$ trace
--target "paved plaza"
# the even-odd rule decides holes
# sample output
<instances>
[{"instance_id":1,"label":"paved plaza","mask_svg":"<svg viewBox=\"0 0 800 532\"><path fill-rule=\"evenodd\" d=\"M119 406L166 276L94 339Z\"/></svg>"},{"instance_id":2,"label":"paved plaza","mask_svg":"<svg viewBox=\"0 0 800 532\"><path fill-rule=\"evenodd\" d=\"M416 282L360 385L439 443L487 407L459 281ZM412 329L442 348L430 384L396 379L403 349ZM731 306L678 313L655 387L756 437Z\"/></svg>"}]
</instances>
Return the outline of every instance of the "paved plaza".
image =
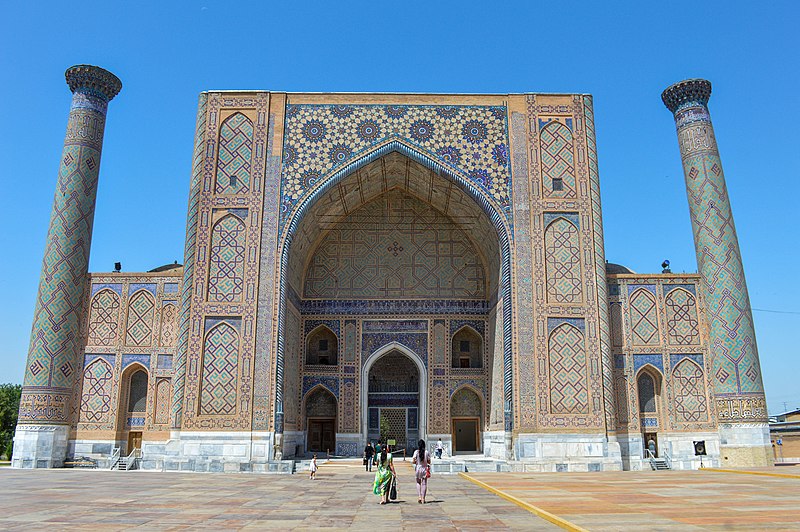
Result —
<instances>
[{"instance_id":1,"label":"paved plaza","mask_svg":"<svg viewBox=\"0 0 800 532\"><path fill-rule=\"evenodd\" d=\"M328 462L321 465L318 480L310 481L306 474L280 475L127 472L84 470L0 470L0 530L101 530L206 528L211 529L282 529L463 530L559 530L558 526L531 512L551 513L563 527L582 527L588 530L622 530L634 527L645 530L800 530L800 467L770 469L767 473L788 475L783 477L708 471L693 471L523 474L519 473L477 473L466 475L435 475L431 480L428 505L417 505L410 463L398 461L399 497L396 503L381 507L371 491L372 476L355 461Z\"/></svg>"}]
</instances>

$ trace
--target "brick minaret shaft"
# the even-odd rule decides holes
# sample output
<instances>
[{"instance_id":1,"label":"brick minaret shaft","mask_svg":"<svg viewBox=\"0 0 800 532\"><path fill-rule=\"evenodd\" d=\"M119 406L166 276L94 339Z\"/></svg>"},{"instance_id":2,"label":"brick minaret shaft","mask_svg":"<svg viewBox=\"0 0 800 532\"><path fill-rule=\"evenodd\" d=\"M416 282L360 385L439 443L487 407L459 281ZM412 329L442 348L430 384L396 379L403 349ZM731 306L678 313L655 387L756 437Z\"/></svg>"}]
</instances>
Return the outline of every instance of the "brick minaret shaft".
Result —
<instances>
[{"instance_id":1,"label":"brick minaret shaft","mask_svg":"<svg viewBox=\"0 0 800 532\"><path fill-rule=\"evenodd\" d=\"M90 248L99 170L107 106L121 89L121 81L114 75L100 67L79 64L68 69L64 75L73 95L48 232L32 329L30 346L23 386L19 423L24 425L63 425L70 421L74 383L82 371L79 342L81 314Z\"/></svg>"},{"instance_id":2,"label":"brick minaret shaft","mask_svg":"<svg viewBox=\"0 0 800 532\"><path fill-rule=\"evenodd\" d=\"M751 310L738 241L720 158L707 105L711 92L711 82L701 79L690 79L672 85L663 92L662 101L674 115L684 172L699 271L706 290L707 315L713 372L709 379L712 384L719 424L722 465L758 465L768 456L769 441L766 404Z\"/></svg>"}]
</instances>

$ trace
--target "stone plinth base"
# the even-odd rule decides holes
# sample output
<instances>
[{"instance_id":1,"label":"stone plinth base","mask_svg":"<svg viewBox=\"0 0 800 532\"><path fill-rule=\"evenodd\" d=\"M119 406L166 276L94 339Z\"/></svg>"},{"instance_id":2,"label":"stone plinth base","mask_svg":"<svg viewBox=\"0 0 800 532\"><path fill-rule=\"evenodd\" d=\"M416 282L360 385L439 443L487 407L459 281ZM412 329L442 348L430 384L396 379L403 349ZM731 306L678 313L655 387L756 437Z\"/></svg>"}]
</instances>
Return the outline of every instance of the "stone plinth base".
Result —
<instances>
[{"instance_id":1,"label":"stone plinth base","mask_svg":"<svg viewBox=\"0 0 800 532\"><path fill-rule=\"evenodd\" d=\"M604 434L518 434L514 441L514 457L519 462L514 469L529 472L556 472L617 471L622 470L622 458L619 444L614 437L609 438Z\"/></svg>"},{"instance_id":2,"label":"stone plinth base","mask_svg":"<svg viewBox=\"0 0 800 532\"><path fill-rule=\"evenodd\" d=\"M747 424L720 424L719 430L720 444L720 467L740 468L761 467L774 465L774 456L771 444L768 424Z\"/></svg>"},{"instance_id":3,"label":"stone plinth base","mask_svg":"<svg viewBox=\"0 0 800 532\"><path fill-rule=\"evenodd\" d=\"M61 425L18 425L15 432L12 462L12 467L19 468L58 468L63 467L67 455L69 430L67 426Z\"/></svg>"},{"instance_id":4,"label":"stone plinth base","mask_svg":"<svg viewBox=\"0 0 800 532\"><path fill-rule=\"evenodd\" d=\"M720 462L720 443L719 434L715 432L705 432L683 433L679 432L667 433L658 432L658 457L667 459L671 469L682 470L693 470L702 467L718 467ZM650 460L645 457L645 443L640 432L631 434L618 434L617 438L620 444L622 454L623 470L651 470ZM694 441L705 441L707 455L702 458L694 454Z\"/></svg>"}]
</instances>

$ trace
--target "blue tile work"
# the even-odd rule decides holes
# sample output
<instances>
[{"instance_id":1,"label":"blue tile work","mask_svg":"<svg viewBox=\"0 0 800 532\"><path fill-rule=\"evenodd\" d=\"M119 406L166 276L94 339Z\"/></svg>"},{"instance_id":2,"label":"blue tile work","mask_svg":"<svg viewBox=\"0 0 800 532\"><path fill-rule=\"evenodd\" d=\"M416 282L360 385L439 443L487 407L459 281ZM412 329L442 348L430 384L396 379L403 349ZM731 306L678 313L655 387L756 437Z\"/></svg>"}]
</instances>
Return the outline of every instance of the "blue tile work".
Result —
<instances>
[{"instance_id":1,"label":"blue tile work","mask_svg":"<svg viewBox=\"0 0 800 532\"><path fill-rule=\"evenodd\" d=\"M204 324L204 330L208 331L218 324L222 322L226 322L233 327L238 331L240 331L241 325L241 318L233 317L206 317Z\"/></svg>"},{"instance_id":2,"label":"blue tile work","mask_svg":"<svg viewBox=\"0 0 800 532\"><path fill-rule=\"evenodd\" d=\"M165 283L164 286L164 292L165 294L169 294L178 293L178 283Z\"/></svg>"},{"instance_id":3,"label":"blue tile work","mask_svg":"<svg viewBox=\"0 0 800 532\"><path fill-rule=\"evenodd\" d=\"M362 334L362 364L366 361L367 357L373 353L378 349L389 343L396 342L406 347L418 355L427 368L428 360L428 333L399 333L381 332L379 333L366 333Z\"/></svg>"},{"instance_id":4,"label":"blue tile work","mask_svg":"<svg viewBox=\"0 0 800 532\"><path fill-rule=\"evenodd\" d=\"M318 385L321 385L328 389L339 400L339 381L338 377L332 376L304 376L302 384L302 396L304 396L313 388Z\"/></svg>"},{"instance_id":5,"label":"blue tile work","mask_svg":"<svg viewBox=\"0 0 800 532\"><path fill-rule=\"evenodd\" d=\"M609 296L619 296L620 294L620 285L615 283L609 283L608 286Z\"/></svg>"},{"instance_id":6,"label":"blue tile work","mask_svg":"<svg viewBox=\"0 0 800 532\"><path fill-rule=\"evenodd\" d=\"M118 283L93 283L91 290L91 297L101 290L106 289L110 289L116 293L121 296L122 294L122 284Z\"/></svg>"},{"instance_id":7,"label":"blue tile work","mask_svg":"<svg viewBox=\"0 0 800 532\"><path fill-rule=\"evenodd\" d=\"M686 354L683 353L679 354L670 354L670 367L673 369L679 364L682 359L688 358L695 362L700 368L705 368L702 354Z\"/></svg>"},{"instance_id":8,"label":"blue tile work","mask_svg":"<svg viewBox=\"0 0 800 532\"><path fill-rule=\"evenodd\" d=\"M306 320L304 324L304 337L307 337L309 333L320 325L324 325L332 331L336 335L341 343L340 326L340 320L320 320L314 319L312 320Z\"/></svg>"},{"instance_id":9,"label":"blue tile work","mask_svg":"<svg viewBox=\"0 0 800 532\"><path fill-rule=\"evenodd\" d=\"M86 353L84 356L84 368L89 366L92 362L98 358L101 358L105 360L110 363L113 368L115 361L115 354L106 354L102 353L98 354L94 354Z\"/></svg>"},{"instance_id":10,"label":"blue tile work","mask_svg":"<svg viewBox=\"0 0 800 532\"><path fill-rule=\"evenodd\" d=\"M281 182L281 201L282 209L279 227L283 227L297 204L338 170L344 169L389 140L399 140L445 167L465 176L469 183L500 206L509 223L511 219L509 186L511 175L508 147L507 109L501 106L350 105L288 104L286 110L284 149Z\"/></svg>"},{"instance_id":11,"label":"blue tile work","mask_svg":"<svg viewBox=\"0 0 800 532\"><path fill-rule=\"evenodd\" d=\"M633 354L634 364L634 373L638 372L639 369L646 364L649 364L659 369L663 375L664 372L663 357L661 354Z\"/></svg>"},{"instance_id":12,"label":"blue tile work","mask_svg":"<svg viewBox=\"0 0 800 532\"><path fill-rule=\"evenodd\" d=\"M369 408L369 429L379 429L379 408Z\"/></svg>"},{"instance_id":13,"label":"blue tile work","mask_svg":"<svg viewBox=\"0 0 800 532\"><path fill-rule=\"evenodd\" d=\"M696 296L696 285L692 284L664 284L663 289L665 296L671 291L677 288L681 288L687 291Z\"/></svg>"},{"instance_id":14,"label":"blue tile work","mask_svg":"<svg viewBox=\"0 0 800 532\"><path fill-rule=\"evenodd\" d=\"M409 408L407 412L408 429L412 430L417 429L417 424L418 408Z\"/></svg>"},{"instance_id":15,"label":"blue tile work","mask_svg":"<svg viewBox=\"0 0 800 532\"><path fill-rule=\"evenodd\" d=\"M659 424L658 423L658 418L649 417L645 417L642 419L642 423L643 427L648 428L658 428Z\"/></svg>"},{"instance_id":16,"label":"blue tile work","mask_svg":"<svg viewBox=\"0 0 800 532\"><path fill-rule=\"evenodd\" d=\"M157 284L153 283L133 283L129 285L129 294L133 294L139 290L146 290L156 297L157 288Z\"/></svg>"},{"instance_id":17,"label":"blue tile work","mask_svg":"<svg viewBox=\"0 0 800 532\"><path fill-rule=\"evenodd\" d=\"M616 369L623 369L625 365L625 355L621 354L615 354L614 357L614 364Z\"/></svg>"},{"instance_id":18,"label":"blue tile work","mask_svg":"<svg viewBox=\"0 0 800 532\"><path fill-rule=\"evenodd\" d=\"M137 427L135 428L140 428L144 427L145 423L145 417L126 417L126 425L132 428Z\"/></svg>"},{"instance_id":19,"label":"blue tile work","mask_svg":"<svg viewBox=\"0 0 800 532\"><path fill-rule=\"evenodd\" d=\"M150 366L151 355L147 354L122 354L122 368L124 369L130 365L130 364L138 362L144 366L149 370Z\"/></svg>"},{"instance_id":20,"label":"blue tile work","mask_svg":"<svg viewBox=\"0 0 800 532\"><path fill-rule=\"evenodd\" d=\"M451 379L449 391L449 395L452 399L453 394L460 388L466 385L470 386L481 393L478 394L486 398L485 391L485 385L484 381L480 380L472 379Z\"/></svg>"},{"instance_id":21,"label":"blue tile work","mask_svg":"<svg viewBox=\"0 0 800 532\"><path fill-rule=\"evenodd\" d=\"M173 355L163 354L159 354L157 364L158 369L172 369L173 365Z\"/></svg>"},{"instance_id":22,"label":"blue tile work","mask_svg":"<svg viewBox=\"0 0 800 532\"><path fill-rule=\"evenodd\" d=\"M642 288L652 293L655 297L656 293L656 286L653 284L628 284L628 293L629 295L639 288Z\"/></svg>"},{"instance_id":23,"label":"blue tile work","mask_svg":"<svg viewBox=\"0 0 800 532\"><path fill-rule=\"evenodd\" d=\"M563 218L567 220L571 223L578 229L580 228L579 216L578 213L572 212L546 212L543 214L544 224L545 228L554 220L558 218Z\"/></svg>"},{"instance_id":24,"label":"blue tile work","mask_svg":"<svg viewBox=\"0 0 800 532\"><path fill-rule=\"evenodd\" d=\"M427 332L427 326L428 322L425 320L367 320L362 323L362 330L364 333L379 332Z\"/></svg>"},{"instance_id":25,"label":"blue tile work","mask_svg":"<svg viewBox=\"0 0 800 532\"><path fill-rule=\"evenodd\" d=\"M361 456L362 452L358 442L336 442L336 456Z\"/></svg>"},{"instance_id":26,"label":"blue tile work","mask_svg":"<svg viewBox=\"0 0 800 532\"><path fill-rule=\"evenodd\" d=\"M368 397L368 407L415 407L419 405L418 393L403 393L381 394L370 393Z\"/></svg>"},{"instance_id":27,"label":"blue tile work","mask_svg":"<svg viewBox=\"0 0 800 532\"><path fill-rule=\"evenodd\" d=\"M585 320L582 318L564 318L558 317L552 318L548 317L547 322L548 334L552 332L555 328L564 323L568 323L577 328L582 332L586 331L585 330Z\"/></svg>"},{"instance_id":28,"label":"blue tile work","mask_svg":"<svg viewBox=\"0 0 800 532\"><path fill-rule=\"evenodd\" d=\"M485 301L457 300L302 300L298 298L295 306L305 315L394 315L403 316L411 314L430 314L435 315L450 314L473 315L486 315L490 309L490 304Z\"/></svg>"},{"instance_id":29,"label":"blue tile work","mask_svg":"<svg viewBox=\"0 0 800 532\"><path fill-rule=\"evenodd\" d=\"M547 118L543 119L538 117L538 126L540 130L546 125L551 122L554 118ZM564 121L565 124L572 132L573 128L573 122L574 122L572 118L566 118Z\"/></svg>"},{"instance_id":30,"label":"blue tile work","mask_svg":"<svg viewBox=\"0 0 800 532\"><path fill-rule=\"evenodd\" d=\"M450 323L450 338L460 329L467 324L469 326L480 334L482 338L486 339L485 328L487 323L483 320L475 320L453 319Z\"/></svg>"}]
</instances>

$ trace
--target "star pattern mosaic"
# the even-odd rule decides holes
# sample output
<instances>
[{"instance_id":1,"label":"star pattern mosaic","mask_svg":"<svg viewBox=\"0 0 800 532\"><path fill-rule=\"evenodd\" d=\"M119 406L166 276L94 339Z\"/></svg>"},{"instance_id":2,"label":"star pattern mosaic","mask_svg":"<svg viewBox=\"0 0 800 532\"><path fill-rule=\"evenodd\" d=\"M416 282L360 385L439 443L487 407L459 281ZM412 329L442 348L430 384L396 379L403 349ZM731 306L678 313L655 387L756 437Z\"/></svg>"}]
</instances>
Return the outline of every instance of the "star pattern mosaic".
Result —
<instances>
[{"instance_id":1,"label":"star pattern mosaic","mask_svg":"<svg viewBox=\"0 0 800 532\"><path fill-rule=\"evenodd\" d=\"M310 104L291 104L287 106L283 157L281 195L282 204L281 223L283 227L296 205L337 170L356 160L380 144L399 139L445 166L459 173L499 206L507 218L511 219L509 188L511 175L509 161L506 108L501 106L314 105Z\"/></svg>"}]
</instances>

